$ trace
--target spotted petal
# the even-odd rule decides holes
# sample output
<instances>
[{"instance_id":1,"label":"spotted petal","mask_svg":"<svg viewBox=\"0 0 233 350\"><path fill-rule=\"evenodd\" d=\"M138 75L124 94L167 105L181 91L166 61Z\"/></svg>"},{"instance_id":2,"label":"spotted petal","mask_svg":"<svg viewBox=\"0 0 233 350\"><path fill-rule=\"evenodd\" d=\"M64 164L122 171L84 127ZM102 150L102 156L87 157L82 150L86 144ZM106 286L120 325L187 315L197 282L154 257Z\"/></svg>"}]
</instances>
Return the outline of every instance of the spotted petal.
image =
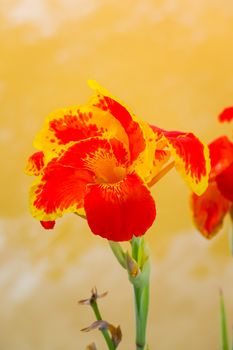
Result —
<instances>
[{"instance_id":1,"label":"spotted petal","mask_svg":"<svg viewBox=\"0 0 233 350\"><path fill-rule=\"evenodd\" d=\"M56 158L49 162L32 187L30 197L32 215L42 221L52 221L67 212L76 212L83 207L83 201L87 184L101 181L117 181L125 176L125 170L124 166L126 161L125 151L121 143L114 139L109 141L98 138L93 138L84 140L71 145L68 149L60 158Z\"/></svg>"},{"instance_id":2,"label":"spotted petal","mask_svg":"<svg viewBox=\"0 0 233 350\"><path fill-rule=\"evenodd\" d=\"M47 117L41 130L37 135L34 141L34 147L40 150L43 150L46 157L46 161L48 161L55 157L59 156L69 147L69 143L83 140L94 137L116 138L120 140L124 143L126 148L128 147L128 138L124 129L118 120L108 112L99 109L89 104L84 106L73 106L59 109L52 113Z\"/></svg>"},{"instance_id":3,"label":"spotted petal","mask_svg":"<svg viewBox=\"0 0 233 350\"><path fill-rule=\"evenodd\" d=\"M153 159L156 147L155 136L149 125L138 118L121 102L111 95L107 90L102 87L95 81L89 81L89 86L96 92L92 98L90 103L102 111L108 112L118 120L128 136L130 158L132 165L131 170L136 172L142 177L145 182L149 182L153 176L153 167L154 169Z\"/></svg>"},{"instance_id":4,"label":"spotted petal","mask_svg":"<svg viewBox=\"0 0 233 350\"><path fill-rule=\"evenodd\" d=\"M28 160L25 171L27 175L39 175L41 172L45 164L44 155L45 154L41 151L38 151L31 155Z\"/></svg>"},{"instance_id":5,"label":"spotted petal","mask_svg":"<svg viewBox=\"0 0 233 350\"><path fill-rule=\"evenodd\" d=\"M154 201L147 187L144 185L142 180L135 174L130 174L121 181L114 184L97 184L88 186L88 192L85 198L84 205L87 217L88 223L93 233L113 241L127 241L131 239L133 235L138 236L143 235L152 224L156 214Z\"/></svg>"},{"instance_id":6,"label":"spotted petal","mask_svg":"<svg viewBox=\"0 0 233 350\"><path fill-rule=\"evenodd\" d=\"M198 139L195 135L191 133L187 133L176 131L166 131L158 128L154 126L151 126L154 131L161 139L165 141L164 147L169 149L170 152L174 159L176 168L180 173L190 187L192 191L199 195L204 192L208 185L208 180L210 169L209 151L207 146Z\"/></svg>"}]
</instances>

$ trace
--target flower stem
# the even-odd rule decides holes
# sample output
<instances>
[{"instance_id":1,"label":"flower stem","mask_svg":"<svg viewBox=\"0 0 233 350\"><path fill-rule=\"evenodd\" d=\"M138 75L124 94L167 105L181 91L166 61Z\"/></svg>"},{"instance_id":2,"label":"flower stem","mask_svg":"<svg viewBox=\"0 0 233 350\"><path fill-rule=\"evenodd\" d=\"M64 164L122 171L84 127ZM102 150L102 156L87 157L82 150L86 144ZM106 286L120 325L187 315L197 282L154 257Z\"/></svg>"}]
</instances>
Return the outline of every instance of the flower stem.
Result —
<instances>
[{"instance_id":1,"label":"flower stem","mask_svg":"<svg viewBox=\"0 0 233 350\"><path fill-rule=\"evenodd\" d=\"M147 318L148 314L149 298L149 284L148 284L138 289L135 285L134 287L135 305L136 327L136 350L144 350L146 343L146 336Z\"/></svg>"},{"instance_id":2,"label":"flower stem","mask_svg":"<svg viewBox=\"0 0 233 350\"><path fill-rule=\"evenodd\" d=\"M136 350L144 350L146 343L146 335L147 323L149 307L149 284L150 270L149 259L146 245L143 238L138 238L134 237L132 240L132 256L138 264L141 271L140 275L134 279L130 279L131 283L133 284L135 304L136 333ZM140 277L140 283L138 280Z\"/></svg>"},{"instance_id":3,"label":"flower stem","mask_svg":"<svg viewBox=\"0 0 233 350\"><path fill-rule=\"evenodd\" d=\"M122 248L118 242L109 242L111 248L115 256L120 264L123 268L127 269L128 273L129 280L133 287L134 293L135 308L136 338L135 342L136 346L136 350L144 350L146 343L146 336L147 322L149 306L149 284L150 270L149 255L148 250L143 238L137 237L133 237L131 241L131 247L132 249L131 254L123 252Z\"/></svg>"},{"instance_id":4,"label":"flower stem","mask_svg":"<svg viewBox=\"0 0 233 350\"><path fill-rule=\"evenodd\" d=\"M226 316L224 301L224 299L222 291L220 289L220 307L221 325L221 344L222 342L221 350L230 350L230 347L228 341L227 323Z\"/></svg>"},{"instance_id":5,"label":"flower stem","mask_svg":"<svg viewBox=\"0 0 233 350\"><path fill-rule=\"evenodd\" d=\"M170 163L161 170L148 184L149 187L151 187L156 183L163 177L174 167L175 163L173 160L171 163Z\"/></svg>"},{"instance_id":6,"label":"flower stem","mask_svg":"<svg viewBox=\"0 0 233 350\"><path fill-rule=\"evenodd\" d=\"M115 350L116 348L116 347L113 342L111 338L107 329L101 329L102 334L105 340L109 350ZM93 311L96 317L97 321L101 321L102 319L96 300L93 300L90 305L91 305Z\"/></svg>"}]
</instances>

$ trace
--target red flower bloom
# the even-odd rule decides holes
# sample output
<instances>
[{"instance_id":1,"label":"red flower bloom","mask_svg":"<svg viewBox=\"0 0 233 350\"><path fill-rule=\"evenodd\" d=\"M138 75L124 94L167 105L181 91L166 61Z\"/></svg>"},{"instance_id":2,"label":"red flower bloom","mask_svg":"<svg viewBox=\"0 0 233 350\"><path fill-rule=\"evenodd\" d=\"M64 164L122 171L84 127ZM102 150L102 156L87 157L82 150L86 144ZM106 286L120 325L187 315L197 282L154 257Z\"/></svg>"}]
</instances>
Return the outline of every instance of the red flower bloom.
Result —
<instances>
[{"instance_id":1,"label":"red flower bloom","mask_svg":"<svg viewBox=\"0 0 233 350\"><path fill-rule=\"evenodd\" d=\"M209 145L211 164L210 181L207 190L200 197L193 193L191 203L194 221L199 231L207 238L213 237L219 230L222 226L223 220L225 216L232 208L233 196L233 143L225 136L223 136L218 138L211 143ZM230 121L233 117L233 106L224 110L219 116L219 121Z\"/></svg>"},{"instance_id":2,"label":"red flower bloom","mask_svg":"<svg viewBox=\"0 0 233 350\"><path fill-rule=\"evenodd\" d=\"M140 120L104 89L92 81L90 85L96 91L89 104L82 106L75 106L55 111L46 120L44 126L37 136L34 143L35 147L40 150L30 157L27 168L27 173L36 175L36 179L30 190L30 204L32 215L41 221L44 228L52 228L53 222L67 212L73 212L86 217L92 232L110 240L119 241L130 240L133 235L142 236L152 224L156 215L155 203L150 193L149 189L173 164L163 167L172 155L178 171L183 175L194 192L201 194L207 188L209 171L208 158L208 148L201 143L193 134L177 132L169 132L153 127Z\"/></svg>"}]
</instances>

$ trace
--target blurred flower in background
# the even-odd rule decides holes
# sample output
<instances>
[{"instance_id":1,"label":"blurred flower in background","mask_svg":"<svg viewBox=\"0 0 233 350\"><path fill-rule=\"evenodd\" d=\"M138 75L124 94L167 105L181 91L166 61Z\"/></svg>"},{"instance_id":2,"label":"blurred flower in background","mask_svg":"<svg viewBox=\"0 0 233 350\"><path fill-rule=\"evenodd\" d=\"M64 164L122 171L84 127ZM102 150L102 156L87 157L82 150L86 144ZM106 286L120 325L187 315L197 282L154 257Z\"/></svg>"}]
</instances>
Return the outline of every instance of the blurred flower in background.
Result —
<instances>
[{"instance_id":1,"label":"blurred flower in background","mask_svg":"<svg viewBox=\"0 0 233 350\"><path fill-rule=\"evenodd\" d=\"M233 221L233 210L232 206L233 198L233 144L227 136L221 136L209 144L211 164L210 182L206 192L199 196L195 194L192 195L191 203L194 221L198 229L206 238L210 238L216 234L220 229L222 227L223 221L227 213L230 213ZM233 118L233 107L229 107L222 112L219 116L220 122L228 121L229 123Z\"/></svg>"}]
</instances>

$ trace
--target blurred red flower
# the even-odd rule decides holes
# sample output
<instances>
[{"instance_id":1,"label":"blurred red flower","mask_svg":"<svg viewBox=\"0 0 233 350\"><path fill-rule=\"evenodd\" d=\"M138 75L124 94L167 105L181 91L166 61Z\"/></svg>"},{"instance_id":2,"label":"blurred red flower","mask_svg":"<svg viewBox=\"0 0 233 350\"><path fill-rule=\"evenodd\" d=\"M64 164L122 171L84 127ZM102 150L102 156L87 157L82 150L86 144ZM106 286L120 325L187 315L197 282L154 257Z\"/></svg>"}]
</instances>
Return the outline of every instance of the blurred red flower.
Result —
<instances>
[{"instance_id":1,"label":"blurred red flower","mask_svg":"<svg viewBox=\"0 0 233 350\"><path fill-rule=\"evenodd\" d=\"M213 237L219 230L222 226L223 220L227 213L231 211L233 199L233 144L227 136L223 136L216 139L209 144L210 157L211 161L211 169L208 189L200 196L193 193L191 200L194 221L199 231L207 238ZM222 122L226 121L230 122L233 118L233 107L227 107L219 116L219 121Z\"/></svg>"}]
</instances>

